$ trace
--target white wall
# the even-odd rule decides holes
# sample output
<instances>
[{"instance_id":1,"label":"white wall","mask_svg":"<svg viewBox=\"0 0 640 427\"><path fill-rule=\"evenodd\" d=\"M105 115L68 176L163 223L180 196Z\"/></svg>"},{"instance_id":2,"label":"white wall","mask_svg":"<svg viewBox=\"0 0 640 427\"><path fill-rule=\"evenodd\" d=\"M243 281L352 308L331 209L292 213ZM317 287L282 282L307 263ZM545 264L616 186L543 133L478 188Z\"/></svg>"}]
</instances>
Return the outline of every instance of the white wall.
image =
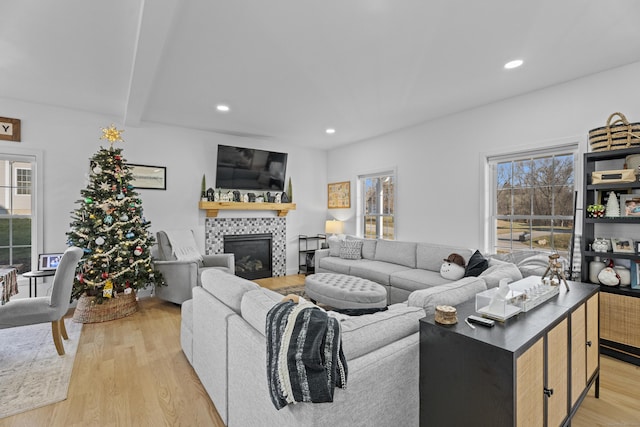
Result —
<instances>
[{"instance_id":1,"label":"white wall","mask_svg":"<svg viewBox=\"0 0 640 427\"><path fill-rule=\"evenodd\" d=\"M287 270L289 274L297 273L298 234L314 234L323 232L326 213L325 187L326 179L326 155L324 151L302 148L277 142L243 138L202 131L145 123L138 127L126 127L122 135L125 143L116 143L116 147L123 147L123 154L127 162L167 167L167 191L138 189L142 199L145 217L152 222L151 231L155 232L161 229L193 228L203 251L205 213L198 209L202 174L206 174L207 186L214 187L217 144L244 146L288 153L287 178L292 177L294 200L298 209L288 213L287 220ZM0 109L2 116L21 119L21 143L0 141L0 152L11 150L40 150L43 154L44 199L43 246L38 251L60 251L66 248L66 232L69 228L71 213L76 207L75 202L80 199L80 190L86 187L90 157L102 146L108 147L108 142L100 139L101 129L114 123L118 129L123 129L118 118L29 103L0 99ZM224 211L219 216L276 216L271 212L249 213Z\"/></svg>"},{"instance_id":2,"label":"white wall","mask_svg":"<svg viewBox=\"0 0 640 427\"><path fill-rule=\"evenodd\" d=\"M428 122L415 127L394 132L329 152L327 177L330 182L350 180L354 187L359 174L397 167L397 239L459 245L486 249L483 234L485 219L483 201L485 189L483 185L482 155L553 145L558 141L579 141L581 150L587 151L588 130L604 125L610 113L621 111L632 122L640 122L640 86L638 82L640 62L633 64ZM351 217L345 227L347 233L355 233L356 200L352 198L352 209L328 213L343 218Z\"/></svg>"}]
</instances>

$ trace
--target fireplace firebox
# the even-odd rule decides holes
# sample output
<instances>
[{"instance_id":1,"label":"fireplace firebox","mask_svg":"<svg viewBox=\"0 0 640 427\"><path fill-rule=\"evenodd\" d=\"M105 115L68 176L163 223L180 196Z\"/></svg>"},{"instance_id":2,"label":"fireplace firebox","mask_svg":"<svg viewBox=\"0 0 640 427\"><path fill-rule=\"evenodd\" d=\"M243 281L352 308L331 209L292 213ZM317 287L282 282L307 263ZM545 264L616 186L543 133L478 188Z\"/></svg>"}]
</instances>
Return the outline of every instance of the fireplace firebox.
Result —
<instances>
[{"instance_id":1,"label":"fireplace firebox","mask_svg":"<svg viewBox=\"0 0 640 427\"><path fill-rule=\"evenodd\" d=\"M234 253L235 257L235 269L236 275L249 280L272 277L272 233L265 233L261 234L223 235L223 249L224 253Z\"/></svg>"}]
</instances>

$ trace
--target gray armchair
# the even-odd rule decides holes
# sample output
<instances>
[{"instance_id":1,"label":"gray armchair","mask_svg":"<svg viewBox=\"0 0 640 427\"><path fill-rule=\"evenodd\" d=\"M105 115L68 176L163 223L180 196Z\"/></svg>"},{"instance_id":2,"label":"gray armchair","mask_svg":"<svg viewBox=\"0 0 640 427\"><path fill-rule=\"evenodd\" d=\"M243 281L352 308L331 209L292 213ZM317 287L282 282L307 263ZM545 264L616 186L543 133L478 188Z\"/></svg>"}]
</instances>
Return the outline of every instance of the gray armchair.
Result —
<instances>
[{"instance_id":1,"label":"gray armchair","mask_svg":"<svg viewBox=\"0 0 640 427\"><path fill-rule=\"evenodd\" d=\"M166 286L155 286L155 293L158 298L178 304L192 298L192 288L201 285L201 275L204 270L211 269L219 269L235 275L235 259L234 254L201 255L202 259L197 261L181 261L177 259L168 236L166 232L160 230L157 234L157 244L152 250L153 262L154 266L163 276Z\"/></svg>"},{"instance_id":2,"label":"gray armchair","mask_svg":"<svg viewBox=\"0 0 640 427\"><path fill-rule=\"evenodd\" d=\"M65 354L62 339L68 339L63 317L69 309L74 277L77 265L83 254L83 249L76 247L69 247L64 253L54 276L51 295L41 297L18 299L10 301L0 308L0 329L23 326L40 323L51 322L53 340L57 351L60 356Z\"/></svg>"}]
</instances>

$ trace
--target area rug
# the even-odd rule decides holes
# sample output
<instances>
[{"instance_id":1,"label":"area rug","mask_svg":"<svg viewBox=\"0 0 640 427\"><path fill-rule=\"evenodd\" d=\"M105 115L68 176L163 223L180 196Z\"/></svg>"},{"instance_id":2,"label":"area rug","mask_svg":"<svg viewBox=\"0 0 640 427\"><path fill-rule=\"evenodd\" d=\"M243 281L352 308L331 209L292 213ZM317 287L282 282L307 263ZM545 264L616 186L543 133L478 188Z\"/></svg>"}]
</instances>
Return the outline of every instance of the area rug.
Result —
<instances>
[{"instance_id":1,"label":"area rug","mask_svg":"<svg viewBox=\"0 0 640 427\"><path fill-rule=\"evenodd\" d=\"M63 341L66 355L58 356L51 334L51 323L46 323L6 329L0 329L0 418L6 417L53 403L66 399L76 353L83 325L66 318L65 323L69 339Z\"/></svg>"},{"instance_id":2,"label":"area rug","mask_svg":"<svg viewBox=\"0 0 640 427\"><path fill-rule=\"evenodd\" d=\"M284 296L290 294L301 296L306 299L308 300L309 299L305 293L305 284L300 284L302 285L298 285L290 286L276 289L272 289L276 292L279 293Z\"/></svg>"}]
</instances>

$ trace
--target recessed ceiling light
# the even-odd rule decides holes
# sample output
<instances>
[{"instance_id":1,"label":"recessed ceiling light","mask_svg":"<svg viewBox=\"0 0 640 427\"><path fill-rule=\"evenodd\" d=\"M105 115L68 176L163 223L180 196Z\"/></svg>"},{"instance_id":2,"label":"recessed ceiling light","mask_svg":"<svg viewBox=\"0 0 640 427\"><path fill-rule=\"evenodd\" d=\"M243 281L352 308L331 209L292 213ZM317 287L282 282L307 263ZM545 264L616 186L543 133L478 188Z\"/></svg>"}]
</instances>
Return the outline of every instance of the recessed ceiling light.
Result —
<instances>
[{"instance_id":1,"label":"recessed ceiling light","mask_svg":"<svg viewBox=\"0 0 640 427\"><path fill-rule=\"evenodd\" d=\"M331 128L327 128L325 132L328 134L333 134L337 131L335 129Z\"/></svg>"},{"instance_id":2,"label":"recessed ceiling light","mask_svg":"<svg viewBox=\"0 0 640 427\"><path fill-rule=\"evenodd\" d=\"M513 69L519 67L523 64L523 60L519 59L517 59L506 63L504 66L505 69Z\"/></svg>"},{"instance_id":3,"label":"recessed ceiling light","mask_svg":"<svg viewBox=\"0 0 640 427\"><path fill-rule=\"evenodd\" d=\"M218 104L216 107L217 111L222 112L228 112L230 111L230 107L228 105L222 104Z\"/></svg>"}]
</instances>

